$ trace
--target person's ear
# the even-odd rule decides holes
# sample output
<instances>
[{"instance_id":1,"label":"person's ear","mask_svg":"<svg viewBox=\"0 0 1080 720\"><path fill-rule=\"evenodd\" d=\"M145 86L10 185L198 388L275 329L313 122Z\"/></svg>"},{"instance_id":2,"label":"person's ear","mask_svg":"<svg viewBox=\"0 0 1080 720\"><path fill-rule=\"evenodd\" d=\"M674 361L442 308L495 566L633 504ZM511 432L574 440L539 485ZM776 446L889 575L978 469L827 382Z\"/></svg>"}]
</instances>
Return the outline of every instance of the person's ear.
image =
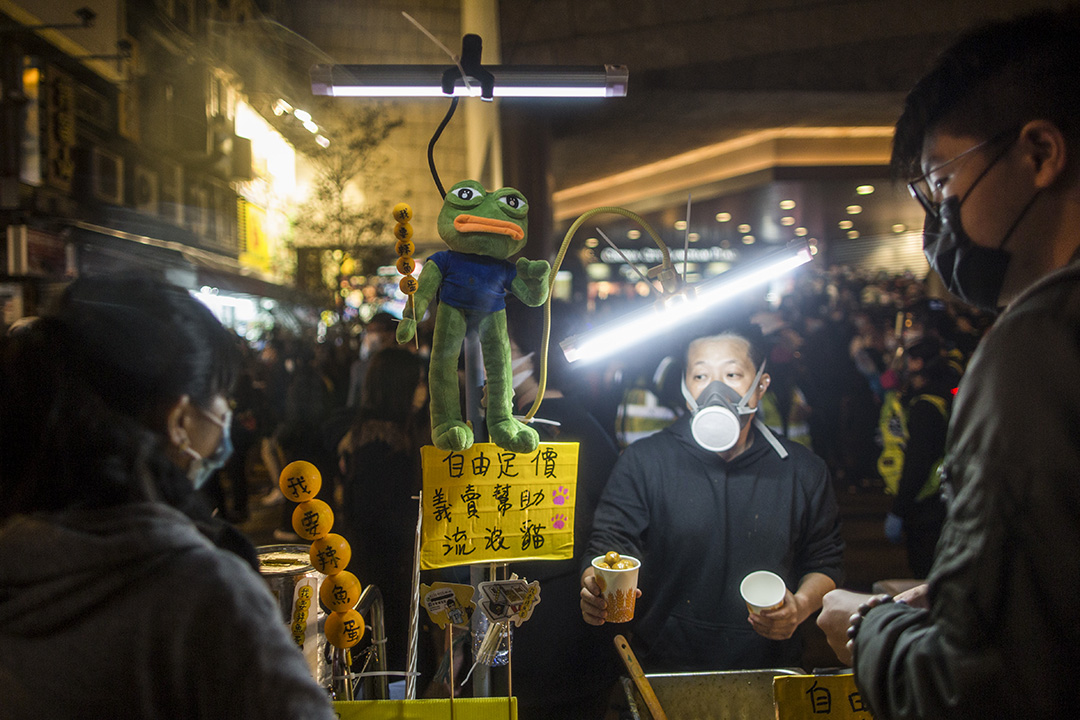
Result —
<instances>
[{"instance_id":1,"label":"person's ear","mask_svg":"<svg viewBox=\"0 0 1080 720\"><path fill-rule=\"evenodd\" d=\"M187 418L192 406L188 395L182 395L168 411L166 417L166 435L170 444L181 450L185 448L190 442L187 429Z\"/></svg>"},{"instance_id":2,"label":"person's ear","mask_svg":"<svg viewBox=\"0 0 1080 720\"><path fill-rule=\"evenodd\" d=\"M1051 121L1038 119L1028 122L1021 130L1018 142L1025 159L1029 163L1033 173L1032 179L1038 189L1047 188L1056 182L1062 175L1068 163L1068 147L1066 139L1060 128Z\"/></svg>"},{"instance_id":3,"label":"person's ear","mask_svg":"<svg viewBox=\"0 0 1080 720\"><path fill-rule=\"evenodd\" d=\"M759 404L762 398L766 392L772 379L768 373L763 373L759 381L758 386L755 390L754 396L755 398L755 405Z\"/></svg>"}]
</instances>

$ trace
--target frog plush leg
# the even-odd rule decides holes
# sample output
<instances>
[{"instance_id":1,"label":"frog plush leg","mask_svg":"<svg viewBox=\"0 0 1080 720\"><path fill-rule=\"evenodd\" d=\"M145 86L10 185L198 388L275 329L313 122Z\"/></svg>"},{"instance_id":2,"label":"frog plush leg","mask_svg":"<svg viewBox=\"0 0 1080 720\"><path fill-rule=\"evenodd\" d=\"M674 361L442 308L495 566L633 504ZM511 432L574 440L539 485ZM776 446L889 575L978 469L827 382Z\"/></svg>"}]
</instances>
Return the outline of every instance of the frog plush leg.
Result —
<instances>
[{"instance_id":1,"label":"frog plush leg","mask_svg":"<svg viewBox=\"0 0 1080 720\"><path fill-rule=\"evenodd\" d=\"M513 394L511 356L507 331L505 310L500 310L484 317L480 322L479 329L481 346L483 353L487 392L486 424L490 441L503 448L518 453L532 452L538 447L539 437L535 430L512 417L512 404Z\"/></svg>"},{"instance_id":2,"label":"frog plush leg","mask_svg":"<svg viewBox=\"0 0 1080 720\"><path fill-rule=\"evenodd\" d=\"M458 360L466 330L466 319L463 311L440 302L437 309L429 369L430 412L433 444L439 449L451 451L462 451L472 446L474 439L472 430L462 419L459 395Z\"/></svg>"}]
</instances>

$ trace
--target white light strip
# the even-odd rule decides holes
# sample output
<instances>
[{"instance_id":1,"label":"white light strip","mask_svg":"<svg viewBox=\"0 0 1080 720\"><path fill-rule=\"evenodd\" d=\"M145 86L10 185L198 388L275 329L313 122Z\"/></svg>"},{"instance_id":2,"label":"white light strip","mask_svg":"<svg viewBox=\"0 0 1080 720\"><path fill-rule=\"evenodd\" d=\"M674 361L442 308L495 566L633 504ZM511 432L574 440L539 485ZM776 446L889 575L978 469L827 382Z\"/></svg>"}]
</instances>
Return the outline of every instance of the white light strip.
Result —
<instances>
[{"instance_id":1,"label":"white light strip","mask_svg":"<svg viewBox=\"0 0 1080 720\"><path fill-rule=\"evenodd\" d=\"M442 89L443 75L450 69L454 74L453 95L458 96L481 96L481 82L470 77L470 87L466 88L460 75L453 66L423 65L314 65L310 72L313 94L343 97L449 97ZM573 98L626 96L628 72L625 66L490 66L485 68L494 76L493 93L494 97L560 97Z\"/></svg>"},{"instance_id":2,"label":"white light strip","mask_svg":"<svg viewBox=\"0 0 1080 720\"><path fill-rule=\"evenodd\" d=\"M330 86L326 94L337 97L451 97L442 92L441 86ZM612 95L606 87L547 87L531 86L507 87L496 84L493 93L494 97L561 97L572 98L607 97ZM453 95L460 97L481 97L481 87L475 84L470 88L455 86Z\"/></svg>"},{"instance_id":3,"label":"white light strip","mask_svg":"<svg viewBox=\"0 0 1080 720\"><path fill-rule=\"evenodd\" d=\"M734 270L692 287L697 294L683 302L670 300L662 306L654 305L607 324L596 330L564 340L561 345L568 362L591 361L608 356L668 330L698 315L720 302L777 277L811 260L812 256L807 243L801 243L765 257L744 270Z\"/></svg>"}]
</instances>

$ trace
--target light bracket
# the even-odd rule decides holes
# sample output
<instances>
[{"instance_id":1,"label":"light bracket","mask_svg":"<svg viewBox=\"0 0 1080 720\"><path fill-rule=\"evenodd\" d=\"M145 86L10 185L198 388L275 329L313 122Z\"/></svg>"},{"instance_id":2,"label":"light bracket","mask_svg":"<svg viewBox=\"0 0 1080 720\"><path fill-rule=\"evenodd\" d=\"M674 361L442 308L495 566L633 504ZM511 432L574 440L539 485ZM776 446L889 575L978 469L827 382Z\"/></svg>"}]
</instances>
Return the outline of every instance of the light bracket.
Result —
<instances>
[{"instance_id":1,"label":"light bracket","mask_svg":"<svg viewBox=\"0 0 1080 720\"><path fill-rule=\"evenodd\" d=\"M583 66L483 66L480 61L482 42L480 36L468 33L462 40L461 67L442 65L397 65L317 64L310 69L313 95L342 97L480 97L488 101L498 97L540 97L555 98L624 97L627 91L628 69L621 65Z\"/></svg>"}]
</instances>

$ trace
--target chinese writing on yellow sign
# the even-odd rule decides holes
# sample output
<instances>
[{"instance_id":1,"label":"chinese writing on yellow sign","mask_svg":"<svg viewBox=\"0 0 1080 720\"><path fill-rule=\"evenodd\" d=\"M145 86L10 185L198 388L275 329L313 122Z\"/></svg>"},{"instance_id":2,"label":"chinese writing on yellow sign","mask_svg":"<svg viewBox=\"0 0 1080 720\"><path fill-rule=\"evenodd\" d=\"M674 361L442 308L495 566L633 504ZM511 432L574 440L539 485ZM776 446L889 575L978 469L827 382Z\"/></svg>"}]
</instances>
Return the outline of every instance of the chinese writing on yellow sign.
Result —
<instances>
[{"instance_id":1,"label":"chinese writing on yellow sign","mask_svg":"<svg viewBox=\"0 0 1080 720\"><path fill-rule=\"evenodd\" d=\"M443 451L431 446L422 447L423 483L423 508L421 566L424 570L480 562L504 562L529 559L568 559L572 557L578 450L578 443L541 443L535 452L526 454L510 452L490 443L479 443L462 452Z\"/></svg>"},{"instance_id":2,"label":"chinese writing on yellow sign","mask_svg":"<svg viewBox=\"0 0 1080 720\"><path fill-rule=\"evenodd\" d=\"M827 676L815 675L778 676L774 678L774 694L778 720L815 720L819 718L832 718L842 720L872 720L872 715L862 698L851 673Z\"/></svg>"}]
</instances>

